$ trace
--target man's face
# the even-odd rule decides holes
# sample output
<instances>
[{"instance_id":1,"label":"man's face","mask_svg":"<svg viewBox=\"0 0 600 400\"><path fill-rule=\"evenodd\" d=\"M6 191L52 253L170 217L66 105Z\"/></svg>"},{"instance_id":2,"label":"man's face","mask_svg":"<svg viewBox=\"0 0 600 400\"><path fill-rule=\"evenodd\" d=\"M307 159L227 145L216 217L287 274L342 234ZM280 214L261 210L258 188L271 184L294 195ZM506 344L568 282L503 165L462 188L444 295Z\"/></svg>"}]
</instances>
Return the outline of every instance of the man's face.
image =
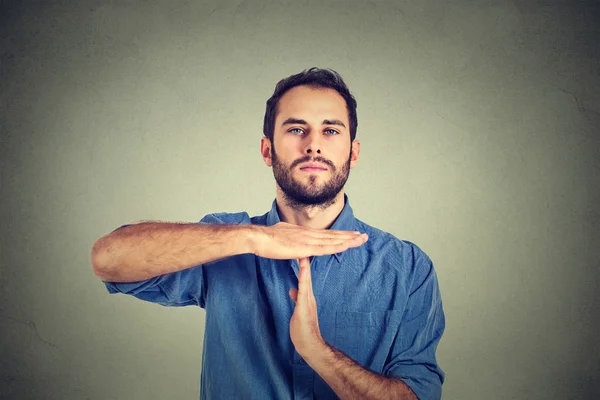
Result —
<instances>
[{"instance_id":1,"label":"man's face","mask_svg":"<svg viewBox=\"0 0 600 400\"><path fill-rule=\"evenodd\" d=\"M279 111L276 117L272 147L272 164L275 180L289 200L298 205L330 205L345 184L351 168L351 152L348 114L344 98L333 89L313 88L305 86L297 86L286 92L279 102ZM305 170L305 163L318 163L325 170Z\"/></svg>"}]
</instances>

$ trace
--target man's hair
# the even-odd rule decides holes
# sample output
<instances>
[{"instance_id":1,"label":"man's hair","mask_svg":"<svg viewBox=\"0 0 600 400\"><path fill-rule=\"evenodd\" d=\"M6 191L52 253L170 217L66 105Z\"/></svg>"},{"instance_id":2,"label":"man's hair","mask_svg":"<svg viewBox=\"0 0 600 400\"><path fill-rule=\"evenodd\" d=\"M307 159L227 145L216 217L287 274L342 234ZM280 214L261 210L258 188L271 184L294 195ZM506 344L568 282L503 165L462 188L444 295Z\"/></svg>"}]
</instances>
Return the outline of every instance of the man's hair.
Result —
<instances>
[{"instance_id":1,"label":"man's hair","mask_svg":"<svg viewBox=\"0 0 600 400\"><path fill-rule=\"evenodd\" d=\"M356 110L357 104L355 99L344 82L341 76L335 71L331 69L324 69L313 67L296 74L288 77L279 81L276 86L273 95L267 100L263 128L263 134L273 142L274 128L276 116L278 112L278 104L280 99L286 92L294 87L302 85L308 86L314 88L328 88L336 90L345 100L349 118L349 126L351 142L355 140L358 122Z\"/></svg>"}]
</instances>

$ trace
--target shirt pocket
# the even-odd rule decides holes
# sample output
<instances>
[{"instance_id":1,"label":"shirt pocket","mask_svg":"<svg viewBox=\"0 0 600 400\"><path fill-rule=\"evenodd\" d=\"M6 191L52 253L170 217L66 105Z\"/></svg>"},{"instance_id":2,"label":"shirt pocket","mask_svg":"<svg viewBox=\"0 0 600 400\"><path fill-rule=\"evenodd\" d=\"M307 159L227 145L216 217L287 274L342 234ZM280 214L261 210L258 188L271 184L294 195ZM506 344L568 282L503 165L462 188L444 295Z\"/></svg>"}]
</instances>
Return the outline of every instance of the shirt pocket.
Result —
<instances>
[{"instance_id":1,"label":"shirt pocket","mask_svg":"<svg viewBox=\"0 0 600 400\"><path fill-rule=\"evenodd\" d=\"M360 312L337 311L335 318L335 333L334 346L359 364L378 372L382 371L384 364L400 325L402 312L394 310L386 311Z\"/></svg>"}]
</instances>

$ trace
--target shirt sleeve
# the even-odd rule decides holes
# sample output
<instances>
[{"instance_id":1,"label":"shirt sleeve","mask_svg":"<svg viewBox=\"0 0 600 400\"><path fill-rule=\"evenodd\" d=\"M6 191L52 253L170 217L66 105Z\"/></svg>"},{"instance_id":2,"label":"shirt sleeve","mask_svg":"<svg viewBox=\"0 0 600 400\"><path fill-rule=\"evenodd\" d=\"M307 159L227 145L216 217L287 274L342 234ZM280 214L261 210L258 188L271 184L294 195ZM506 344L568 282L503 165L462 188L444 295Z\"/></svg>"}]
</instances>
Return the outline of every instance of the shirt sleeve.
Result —
<instances>
[{"instance_id":1,"label":"shirt sleeve","mask_svg":"<svg viewBox=\"0 0 600 400\"><path fill-rule=\"evenodd\" d=\"M383 373L386 377L392 377L400 379L410 387L419 400L439 400L441 396L441 387L444 381L445 375L436 362L435 352L445 327L445 318L436 274L432 263L428 256L414 248L414 279L398 333L394 341L389 362L384 366Z\"/></svg>"},{"instance_id":2,"label":"shirt sleeve","mask_svg":"<svg viewBox=\"0 0 600 400\"><path fill-rule=\"evenodd\" d=\"M109 294L121 293L131 295L142 300L166 306L176 307L192 305L197 305L204 308L206 299L207 283L205 267L201 264L196 266L175 272L161 275L145 280L133 282L115 282L103 281ZM240 214L248 215L244 213L232 214L221 213L207 214L200 220L199 224L224 224L241 223L245 218ZM119 229L129 225L122 225Z\"/></svg>"}]
</instances>

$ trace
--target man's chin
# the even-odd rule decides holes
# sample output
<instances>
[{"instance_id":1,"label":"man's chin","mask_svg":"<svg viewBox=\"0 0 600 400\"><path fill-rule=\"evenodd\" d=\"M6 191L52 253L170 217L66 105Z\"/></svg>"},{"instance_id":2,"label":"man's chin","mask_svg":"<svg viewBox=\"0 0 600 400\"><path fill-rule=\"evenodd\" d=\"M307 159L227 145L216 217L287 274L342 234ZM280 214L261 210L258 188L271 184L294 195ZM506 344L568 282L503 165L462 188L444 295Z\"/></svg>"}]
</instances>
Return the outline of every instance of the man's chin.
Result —
<instances>
[{"instance_id":1,"label":"man's chin","mask_svg":"<svg viewBox=\"0 0 600 400\"><path fill-rule=\"evenodd\" d=\"M326 195L321 192L305 192L300 194L300 196L296 197L296 201L304 204L311 205L317 205L321 204L326 203L332 200L336 196Z\"/></svg>"}]
</instances>

